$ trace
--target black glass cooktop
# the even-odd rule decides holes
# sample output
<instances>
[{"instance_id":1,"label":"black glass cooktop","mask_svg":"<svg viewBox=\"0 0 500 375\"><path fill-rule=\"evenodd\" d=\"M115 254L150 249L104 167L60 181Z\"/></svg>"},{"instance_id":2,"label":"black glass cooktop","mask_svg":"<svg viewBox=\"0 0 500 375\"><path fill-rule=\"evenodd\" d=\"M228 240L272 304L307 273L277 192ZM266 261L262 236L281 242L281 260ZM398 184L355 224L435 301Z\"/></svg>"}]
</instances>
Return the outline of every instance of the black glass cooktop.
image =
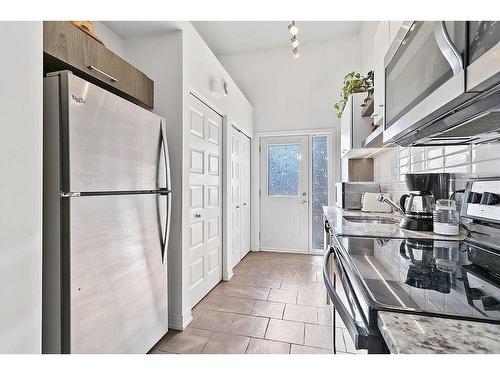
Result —
<instances>
[{"instance_id":1,"label":"black glass cooktop","mask_svg":"<svg viewBox=\"0 0 500 375\"><path fill-rule=\"evenodd\" d=\"M476 246L467 242L430 240L351 238L344 237L340 239L342 246L341 252L344 266L348 272L356 281L370 305L375 308L418 312L484 320L500 321L500 254L494 251Z\"/></svg>"}]
</instances>

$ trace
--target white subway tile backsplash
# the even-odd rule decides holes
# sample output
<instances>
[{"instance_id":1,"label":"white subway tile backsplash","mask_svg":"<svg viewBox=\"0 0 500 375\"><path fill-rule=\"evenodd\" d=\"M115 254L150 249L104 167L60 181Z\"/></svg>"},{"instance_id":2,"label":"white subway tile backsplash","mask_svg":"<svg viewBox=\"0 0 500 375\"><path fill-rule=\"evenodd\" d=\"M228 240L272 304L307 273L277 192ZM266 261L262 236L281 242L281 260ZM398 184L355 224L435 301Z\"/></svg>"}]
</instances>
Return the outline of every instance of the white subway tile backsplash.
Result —
<instances>
[{"instance_id":1,"label":"white subway tile backsplash","mask_svg":"<svg viewBox=\"0 0 500 375\"><path fill-rule=\"evenodd\" d=\"M444 147L444 151L445 155L447 155L460 152L465 152L470 150L472 146L468 145L463 145L461 146L446 146Z\"/></svg>"},{"instance_id":2,"label":"white subway tile backsplash","mask_svg":"<svg viewBox=\"0 0 500 375\"><path fill-rule=\"evenodd\" d=\"M411 148L411 162L414 163L421 162L425 160L425 148L421 147L419 148Z\"/></svg>"},{"instance_id":3,"label":"white subway tile backsplash","mask_svg":"<svg viewBox=\"0 0 500 375\"><path fill-rule=\"evenodd\" d=\"M472 166L472 173L477 175L484 176L488 176L499 175L500 173L500 159L491 159L493 160L489 160L473 163Z\"/></svg>"},{"instance_id":4,"label":"white subway tile backsplash","mask_svg":"<svg viewBox=\"0 0 500 375\"><path fill-rule=\"evenodd\" d=\"M426 170L425 165L425 161L420 161L422 162L412 163L411 168L411 172L414 173L422 172Z\"/></svg>"},{"instance_id":5,"label":"white subway tile backsplash","mask_svg":"<svg viewBox=\"0 0 500 375\"><path fill-rule=\"evenodd\" d=\"M460 189L464 187L466 179L475 176L483 176L500 175L500 142L495 144L454 146L435 146L411 148L394 147L385 152L378 154L374 157L374 172L375 180L380 183L384 191L394 192L398 195L407 190L404 180L404 174L413 172L417 173L424 172L448 172L454 175L452 180L453 188Z\"/></svg>"},{"instance_id":6,"label":"white subway tile backsplash","mask_svg":"<svg viewBox=\"0 0 500 375\"><path fill-rule=\"evenodd\" d=\"M453 166L465 164L470 164L471 158L470 154L470 150L467 150L462 152L450 155L445 157L445 165L446 167L451 166Z\"/></svg>"},{"instance_id":7,"label":"white subway tile backsplash","mask_svg":"<svg viewBox=\"0 0 500 375\"><path fill-rule=\"evenodd\" d=\"M430 159L443 156L444 147L436 146L434 147L430 147L426 148L427 155L426 158L429 159Z\"/></svg>"},{"instance_id":8,"label":"white subway tile backsplash","mask_svg":"<svg viewBox=\"0 0 500 375\"><path fill-rule=\"evenodd\" d=\"M428 170L432 170L432 171L437 173L439 171L435 171L438 169L440 170L439 173L444 167L444 160L442 157L438 157L438 158L431 159L426 161L426 169Z\"/></svg>"}]
</instances>

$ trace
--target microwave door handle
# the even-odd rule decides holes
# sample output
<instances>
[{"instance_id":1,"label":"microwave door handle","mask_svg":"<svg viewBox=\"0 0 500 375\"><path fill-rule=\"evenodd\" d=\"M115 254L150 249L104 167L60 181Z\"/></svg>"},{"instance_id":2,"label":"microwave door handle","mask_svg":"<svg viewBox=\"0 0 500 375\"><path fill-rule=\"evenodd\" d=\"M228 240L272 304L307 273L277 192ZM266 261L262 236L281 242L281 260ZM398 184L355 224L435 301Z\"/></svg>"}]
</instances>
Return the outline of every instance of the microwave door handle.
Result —
<instances>
[{"instance_id":1,"label":"microwave door handle","mask_svg":"<svg viewBox=\"0 0 500 375\"><path fill-rule=\"evenodd\" d=\"M323 277L328 294L335 308L340 316L351 336L353 336L356 349L366 349L366 341L367 335L365 331L360 327L358 325L352 317L337 293L329 277L328 265L330 257L334 252L334 250L331 246L325 254L323 260Z\"/></svg>"},{"instance_id":2,"label":"microwave door handle","mask_svg":"<svg viewBox=\"0 0 500 375\"><path fill-rule=\"evenodd\" d=\"M460 72L464 70L464 65L462 57L460 53L452 41L447 30L445 21L434 21L434 34L439 48L451 67L454 75L458 74Z\"/></svg>"}]
</instances>

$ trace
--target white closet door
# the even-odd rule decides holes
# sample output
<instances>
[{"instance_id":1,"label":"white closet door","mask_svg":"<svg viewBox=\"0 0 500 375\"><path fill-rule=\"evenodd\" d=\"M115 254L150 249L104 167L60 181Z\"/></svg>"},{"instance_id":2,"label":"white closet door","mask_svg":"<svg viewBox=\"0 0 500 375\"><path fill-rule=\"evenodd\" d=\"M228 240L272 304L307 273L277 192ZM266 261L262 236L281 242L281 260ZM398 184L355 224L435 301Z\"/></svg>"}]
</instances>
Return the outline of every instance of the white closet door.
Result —
<instances>
[{"instance_id":1,"label":"white closet door","mask_svg":"<svg viewBox=\"0 0 500 375\"><path fill-rule=\"evenodd\" d=\"M242 257L241 254L241 176L241 163L240 159L241 149L240 133L233 127L231 127L231 195L232 217L232 263L233 267L238 264Z\"/></svg>"},{"instance_id":2,"label":"white closet door","mask_svg":"<svg viewBox=\"0 0 500 375\"><path fill-rule=\"evenodd\" d=\"M189 246L188 255L188 277L191 307L199 302L222 278L222 181L222 155L221 151L222 133L222 117L191 94L189 116L189 156L188 160L189 174L189 213L189 228L186 228Z\"/></svg>"},{"instance_id":3,"label":"white closet door","mask_svg":"<svg viewBox=\"0 0 500 375\"><path fill-rule=\"evenodd\" d=\"M241 135L240 149L241 155L240 160L241 182L241 198L242 202L241 209L241 257L243 258L250 250L250 235L251 231L250 226L250 214L251 216L250 207L250 150L251 150L249 138L242 134Z\"/></svg>"},{"instance_id":4,"label":"white closet door","mask_svg":"<svg viewBox=\"0 0 500 375\"><path fill-rule=\"evenodd\" d=\"M233 127L231 127L231 194L232 216L232 262L233 268L250 250L250 139Z\"/></svg>"}]
</instances>

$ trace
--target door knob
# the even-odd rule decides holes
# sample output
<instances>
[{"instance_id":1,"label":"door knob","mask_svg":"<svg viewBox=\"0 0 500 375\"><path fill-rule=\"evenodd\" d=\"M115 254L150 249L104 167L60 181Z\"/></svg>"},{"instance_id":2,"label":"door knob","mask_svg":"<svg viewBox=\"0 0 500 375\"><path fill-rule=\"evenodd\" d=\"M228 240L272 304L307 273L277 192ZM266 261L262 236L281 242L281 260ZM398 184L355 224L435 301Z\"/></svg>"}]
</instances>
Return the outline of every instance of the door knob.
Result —
<instances>
[{"instance_id":1,"label":"door knob","mask_svg":"<svg viewBox=\"0 0 500 375\"><path fill-rule=\"evenodd\" d=\"M193 216L196 218L201 218L201 214L199 213L197 213Z\"/></svg>"},{"instance_id":2,"label":"door knob","mask_svg":"<svg viewBox=\"0 0 500 375\"><path fill-rule=\"evenodd\" d=\"M300 202L304 205L308 203L308 201L306 200L304 200Z\"/></svg>"},{"instance_id":3,"label":"door knob","mask_svg":"<svg viewBox=\"0 0 500 375\"><path fill-rule=\"evenodd\" d=\"M235 207L238 209L241 207L238 205Z\"/></svg>"},{"instance_id":4,"label":"door knob","mask_svg":"<svg viewBox=\"0 0 500 375\"><path fill-rule=\"evenodd\" d=\"M245 202L244 201L243 206L246 206L248 204Z\"/></svg>"},{"instance_id":5,"label":"door knob","mask_svg":"<svg viewBox=\"0 0 500 375\"><path fill-rule=\"evenodd\" d=\"M303 191L302 196L306 196L307 194L308 193L304 192Z\"/></svg>"}]
</instances>

